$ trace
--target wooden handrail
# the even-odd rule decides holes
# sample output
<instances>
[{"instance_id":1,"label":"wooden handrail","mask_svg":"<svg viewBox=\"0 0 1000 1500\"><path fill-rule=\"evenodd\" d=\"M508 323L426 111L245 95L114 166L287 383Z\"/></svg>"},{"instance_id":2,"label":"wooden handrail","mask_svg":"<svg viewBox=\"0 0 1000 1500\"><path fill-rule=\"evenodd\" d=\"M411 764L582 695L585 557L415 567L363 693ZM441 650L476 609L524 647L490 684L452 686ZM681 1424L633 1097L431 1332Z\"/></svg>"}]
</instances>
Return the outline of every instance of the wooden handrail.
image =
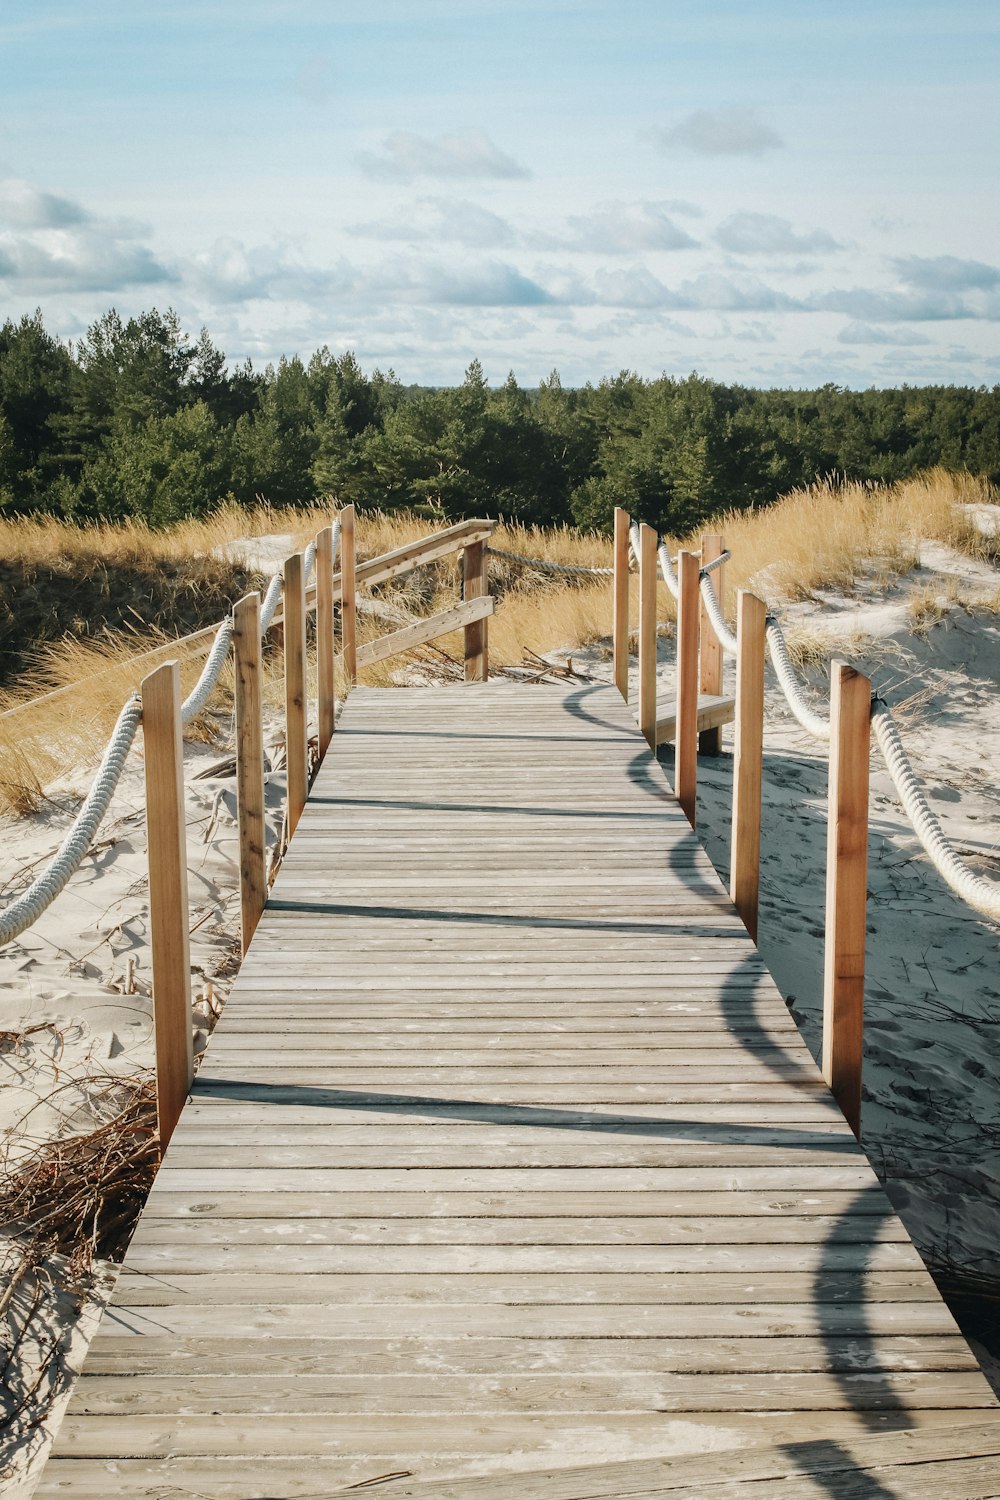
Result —
<instances>
[{"instance_id":1,"label":"wooden handrail","mask_svg":"<svg viewBox=\"0 0 1000 1500\"><path fill-rule=\"evenodd\" d=\"M860 1136L864 990L871 688L869 679L840 661L832 664L831 732L824 972L823 1073L849 1124ZM651 579L656 537L647 526L640 527L639 727L651 744L675 737L675 795L694 824L698 748L695 731L717 730L731 718L731 700L713 696L721 690L720 654L698 646L698 625L708 617L699 603L701 567L723 554L722 536L714 533L704 536L701 557L684 550L679 555L677 715L655 724L655 607ZM759 598L740 590L737 615L737 691L730 873L730 897L755 942L758 928L759 900L766 606ZM614 679L627 700L627 637L622 626L625 575L620 565L622 538L628 535L630 515L615 509ZM706 735L701 746L713 753Z\"/></svg>"},{"instance_id":2,"label":"wooden handrail","mask_svg":"<svg viewBox=\"0 0 1000 1500\"><path fill-rule=\"evenodd\" d=\"M372 586L411 571L413 567L439 560L463 549L467 543L489 540L496 523L483 519L470 519L358 564L356 568L356 585ZM140 652L120 663L113 663L72 683L53 689L0 712L1 722L48 702L79 692L84 685L121 670L131 664L149 660L152 665L156 659L183 650L186 659L209 650L219 629L219 622ZM332 599L341 602L342 574L337 570L332 579ZM306 590L306 606L310 613L316 608L316 586L313 582ZM283 623L283 608L280 603L272 621L272 627Z\"/></svg>"}]
</instances>

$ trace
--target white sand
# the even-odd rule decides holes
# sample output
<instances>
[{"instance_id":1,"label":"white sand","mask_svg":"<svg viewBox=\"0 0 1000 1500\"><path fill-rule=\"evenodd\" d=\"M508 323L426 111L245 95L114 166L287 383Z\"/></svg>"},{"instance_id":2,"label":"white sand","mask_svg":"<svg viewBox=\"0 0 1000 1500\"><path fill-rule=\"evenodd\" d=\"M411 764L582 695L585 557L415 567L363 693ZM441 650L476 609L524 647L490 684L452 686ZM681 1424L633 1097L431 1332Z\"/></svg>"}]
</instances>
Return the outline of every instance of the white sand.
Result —
<instances>
[{"instance_id":1,"label":"white sand","mask_svg":"<svg viewBox=\"0 0 1000 1500\"><path fill-rule=\"evenodd\" d=\"M873 764L864 1128L866 1146L918 1246L933 1257L1000 1278L1000 985L997 976L997 930L953 897L923 855L900 810L876 753ZM16 1032L49 1021L55 1030L35 1032L16 1052L0 1053L0 1124L15 1158L25 1143L84 1127L89 1118L84 1095L71 1081L93 1070L129 1073L152 1063L142 766L135 753L94 852L62 897L30 932L0 952L0 1028ZM920 570L880 593L870 584L853 598L831 593L787 611L791 625L849 644L851 659L871 673L894 705L913 699L904 737L945 828L985 872L1000 876L1000 617L974 607L1000 585L997 571L935 545L924 548ZM819 1046L824 898L826 761L824 752L797 727L769 676L760 947L815 1053ZM191 780L194 773L224 758L220 748L187 746L193 988L224 998L239 928L233 778ZM0 903L20 890L16 872L50 857L90 776L83 772L65 779L42 814L6 825ZM716 866L726 874L732 764L729 750L700 764L699 825ZM942 617L917 636L909 627L908 600L929 590L938 594ZM598 677L610 675L606 651L572 649L575 663ZM291 549L286 536L252 559L267 572ZM29 1494L22 1451L2 1494ZM72 1362L80 1359L96 1309L89 1308L76 1331ZM671 697L672 642L663 641L662 690ZM42 1429L27 1443L36 1475L47 1443ZM282 777L268 786L272 826L280 814ZM72 1335L76 1311L59 1303L52 1315ZM826 676L813 673L816 692L826 694ZM127 995L130 958L137 993ZM551 653L562 667L569 648Z\"/></svg>"}]
</instances>

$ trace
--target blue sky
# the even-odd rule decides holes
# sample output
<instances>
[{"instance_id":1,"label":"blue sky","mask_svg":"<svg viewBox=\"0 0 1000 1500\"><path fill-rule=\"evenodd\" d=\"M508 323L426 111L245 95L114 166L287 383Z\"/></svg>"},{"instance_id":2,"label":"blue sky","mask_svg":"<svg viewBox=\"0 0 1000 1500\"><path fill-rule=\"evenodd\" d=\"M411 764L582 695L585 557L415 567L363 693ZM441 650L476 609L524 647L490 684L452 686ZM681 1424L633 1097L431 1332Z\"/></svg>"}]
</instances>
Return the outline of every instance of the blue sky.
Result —
<instances>
[{"instance_id":1,"label":"blue sky","mask_svg":"<svg viewBox=\"0 0 1000 1500\"><path fill-rule=\"evenodd\" d=\"M6 0L0 14L0 314L16 316L40 306L53 333L75 338L104 310L174 306L193 331L204 324L231 358L261 362L325 345L418 382L454 383L474 356L496 383L511 369L527 385L557 368L568 385L630 368L646 375L699 373L754 385L1000 382L1000 9L993 0L867 0L541 0L531 6L497 0L129 0Z\"/></svg>"}]
</instances>

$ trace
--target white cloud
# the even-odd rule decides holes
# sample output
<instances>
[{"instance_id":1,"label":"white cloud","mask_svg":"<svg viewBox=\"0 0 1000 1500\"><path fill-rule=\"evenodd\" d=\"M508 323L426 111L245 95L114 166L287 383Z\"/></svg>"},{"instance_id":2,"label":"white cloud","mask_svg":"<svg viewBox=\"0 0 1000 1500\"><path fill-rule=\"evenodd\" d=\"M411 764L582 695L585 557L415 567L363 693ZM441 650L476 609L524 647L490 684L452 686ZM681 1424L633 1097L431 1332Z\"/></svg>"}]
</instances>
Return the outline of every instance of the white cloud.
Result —
<instances>
[{"instance_id":1,"label":"white cloud","mask_svg":"<svg viewBox=\"0 0 1000 1500\"><path fill-rule=\"evenodd\" d=\"M946 321L980 316L966 299L953 292L878 290L863 288L844 288L822 293L809 300L813 309L840 312L861 322Z\"/></svg>"},{"instance_id":2,"label":"white cloud","mask_svg":"<svg viewBox=\"0 0 1000 1500\"><path fill-rule=\"evenodd\" d=\"M838 336L839 342L847 344L870 345L880 345L900 347L926 345L931 342L928 336L916 330L901 328L888 329L874 325L857 321L853 321L844 327Z\"/></svg>"},{"instance_id":3,"label":"white cloud","mask_svg":"<svg viewBox=\"0 0 1000 1500\"><path fill-rule=\"evenodd\" d=\"M800 309L802 303L754 278L736 281L718 272L707 272L669 288L643 267L634 267L627 271L601 271L594 278L598 301L612 305L638 307L661 307L675 310L748 312Z\"/></svg>"},{"instance_id":4,"label":"white cloud","mask_svg":"<svg viewBox=\"0 0 1000 1500\"><path fill-rule=\"evenodd\" d=\"M483 131L474 131L443 135L433 139L397 130L385 138L382 144L382 155L364 151L358 159L363 171L372 177L400 181L411 181L420 176L447 179L506 179L525 178L531 175L527 169L497 147Z\"/></svg>"},{"instance_id":5,"label":"white cloud","mask_svg":"<svg viewBox=\"0 0 1000 1500\"><path fill-rule=\"evenodd\" d=\"M776 255L781 256L827 254L843 248L827 231L819 229L802 233L796 231L789 221L774 215L747 211L732 215L721 224L716 232L715 240L723 248L738 255Z\"/></svg>"},{"instance_id":6,"label":"white cloud","mask_svg":"<svg viewBox=\"0 0 1000 1500\"><path fill-rule=\"evenodd\" d=\"M654 130L654 139L664 151L679 150L705 156L759 156L770 150L782 147L785 143L774 130L760 119L755 109L732 107L715 110L697 110L672 126Z\"/></svg>"},{"instance_id":7,"label":"white cloud","mask_svg":"<svg viewBox=\"0 0 1000 1500\"><path fill-rule=\"evenodd\" d=\"M697 247L697 242L668 215L668 204L660 202L639 202L631 203L611 202L599 205L587 214L570 216L567 222L570 232L568 239L562 241L562 247L599 253L635 253L641 251L667 251Z\"/></svg>"},{"instance_id":8,"label":"white cloud","mask_svg":"<svg viewBox=\"0 0 1000 1500\"><path fill-rule=\"evenodd\" d=\"M425 198L402 208L394 216L380 220L358 223L348 226L348 233L373 239L417 243L431 241L441 244L455 244L478 248L497 247L510 244L516 239L511 226L497 214L470 201L441 198Z\"/></svg>"},{"instance_id":9,"label":"white cloud","mask_svg":"<svg viewBox=\"0 0 1000 1500\"><path fill-rule=\"evenodd\" d=\"M0 178L0 224L23 229L41 229L60 228L83 223L90 217L81 206L68 198L41 190L18 177Z\"/></svg>"},{"instance_id":10,"label":"white cloud","mask_svg":"<svg viewBox=\"0 0 1000 1500\"><path fill-rule=\"evenodd\" d=\"M450 267L437 264L419 266L405 272L395 281L390 271L375 277L375 285L407 295L410 299L449 306L501 306L540 307L553 302L553 296L538 283L506 263L494 260L463 267Z\"/></svg>"},{"instance_id":11,"label":"white cloud","mask_svg":"<svg viewBox=\"0 0 1000 1500\"><path fill-rule=\"evenodd\" d=\"M73 229L39 231L32 235L0 234L0 281L29 284L47 292L117 291L128 286L153 285L172 281L174 277L148 247L105 234L97 224Z\"/></svg>"},{"instance_id":12,"label":"white cloud","mask_svg":"<svg viewBox=\"0 0 1000 1500\"><path fill-rule=\"evenodd\" d=\"M928 257L909 256L894 259L892 263L900 279L905 285L935 291L975 291L992 289L1000 285L1000 269L982 262L950 256Z\"/></svg>"}]
</instances>

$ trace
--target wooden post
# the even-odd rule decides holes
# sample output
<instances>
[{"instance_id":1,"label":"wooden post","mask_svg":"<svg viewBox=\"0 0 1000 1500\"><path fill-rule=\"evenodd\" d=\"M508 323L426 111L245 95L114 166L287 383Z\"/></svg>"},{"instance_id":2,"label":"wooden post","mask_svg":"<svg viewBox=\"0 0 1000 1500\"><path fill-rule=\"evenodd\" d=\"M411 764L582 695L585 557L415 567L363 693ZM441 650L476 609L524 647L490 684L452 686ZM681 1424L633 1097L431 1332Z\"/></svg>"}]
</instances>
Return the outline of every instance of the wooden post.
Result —
<instances>
[{"instance_id":1,"label":"wooden post","mask_svg":"<svg viewBox=\"0 0 1000 1500\"><path fill-rule=\"evenodd\" d=\"M623 698L627 703L629 695L629 654L628 649L630 586L629 561L629 537L630 515L623 508L616 507L614 513L614 551L613 555L614 575L613 642L614 680Z\"/></svg>"},{"instance_id":2,"label":"wooden post","mask_svg":"<svg viewBox=\"0 0 1000 1500\"><path fill-rule=\"evenodd\" d=\"M488 621L484 618L464 627L465 682L484 682L488 680ZM479 541L463 548L463 598L467 600L484 596L489 593L488 570L488 554L485 542Z\"/></svg>"},{"instance_id":3,"label":"wooden post","mask_svg":"<svg viewBox=\"0 0 1000 1500\"><path fill-rule=\"evenodd\" d=\"M843 662L833 662L832 671L824 991L823 1074L855 1134L860 1136L864 990L871 695L871 681Z\"/></svg>"},{"instance_id":4,"label":"wooden post","mask_svg":"<svg viewBox=\"0 0 1000 1500\"><path fill-rule=\"evenodd\" d=\"M681 550L678 562L679 588L677 642L677 710L675 748L675 796L694 828L696 820L697 764L698 734L697 728L699 651L699 592L700 560L697 553Z\"/></svg>"},{"instance_id":5,"label":"wooden post","mask_svg":"<svg viewBox=\"0 0 1000 1500\"><path fill-rule=\"evenodd\" d=\"M296 553L285 560L283 598L285 633L284 663L287 779L287 833L289 840L295 830L306 800L308 784L308 760L306 718L307 685L306 678L306 623L304 567L302 553Z\"/></svg>"},{"instance_id":6,"label":"wooden post","mask_svg":"<svg viewBox=\"0 0 1000 1500\"><path fill-rule=\"evenodd\" d=\"M316 539L315 571L316 585L316 614L318 749L320 761L324 757L333 735L335 726L335 651L334 628L333 577L334 568L332 527L326 527L319 532Z\"/></svg>"},{"instance_id":7,"label":"wooden post","mask_svg":"<svg viewBox=\"0 0 1000 1500\"><path fill-rule=\"evenodd\" d=\"M264 907L267 893L266 862L264 752L262 714L262 657L260 623L260 595L253 593L239 601L233 611L234 629L237 797L240 860L242 952L246 953Z\"/></svg>"},{"instance_id":8,"label":"wooden post","mask_svg":"<svg viewBox=\"0 0 1000 1500\"><path fill-rule=\"evenodd\" d=\"M734 772L732 818L730 888L731 898L751 937L756 941L758 928L765 650L766 607L763 600L741 589L737 604L737 665Z\"/></svg>"},{"instance_id":9,"label":"wooden post","mask_svg":"<svg viewBox=\"0 0 1000 1500\"><path fill-rule=\"evenodd\" d=\"M655 755L656 749L656 679L657 657L656 624L657 582L657 532L644 523L640 526L639 623L639 727Z\"/></svg>"},{"instance_id":10,"label":"wooden post","mask_svg":"<svg viewBox=\"0 0 1000 1500\"><path fill-rule=\"evenodd\" d=\"M341 617L342 645L345 673L352 684L357 678L356 613L356 563L355 510L353 504L344 508L341 515L340 551L341 555Z\"/></svg>"},{"instance_id":11,"label":"wooden post","mask_svg":"<svg viewBox=\"0 0 1000 1500\"><path fill-rule=\"evenodd\" d=\"M723 651L703 605L701 614L700 667L700 692L720 696L723 685ZM721 726L701 731L699 738L699 753L718 756L722 747L722 733ZM702 537L701 567L723 555L724 548L721 534L711 533ZM725 569L724 563L709 576L720 602L724 599L723 580Z\"/></svg>"},{"instance_id":12,"label":"wooden post","mask_svg":"<svg viewBox=\"0 0 1000 1500\"><path fill-rule=\"evenodd\" d=\"M152 672L141 682L145 772L158 1131L161 1151L166 1148L193 1079L193 1032L191 997L186 831L184 798L180 679L178 661L169 661Z\"/></svg>"}]
</instances>

